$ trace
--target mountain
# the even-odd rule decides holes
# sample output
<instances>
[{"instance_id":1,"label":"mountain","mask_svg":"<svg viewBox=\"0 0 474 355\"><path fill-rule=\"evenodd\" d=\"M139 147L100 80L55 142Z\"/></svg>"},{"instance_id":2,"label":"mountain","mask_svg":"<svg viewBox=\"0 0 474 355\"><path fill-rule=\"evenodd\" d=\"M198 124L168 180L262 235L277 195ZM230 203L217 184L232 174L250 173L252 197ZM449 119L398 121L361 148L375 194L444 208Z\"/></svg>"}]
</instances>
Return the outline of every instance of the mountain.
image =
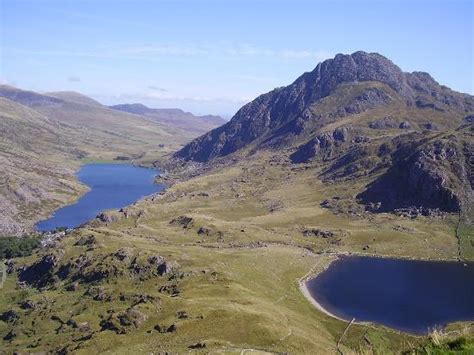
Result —
<instances>
[{"instance_id":1,"label":"mountain","mask_svg":"<svg viewBox=\"0 0 474 355\"><path fill-rule=\"evenodd\" d=\"M442 210L452 212L461 210L462 205L468 206L473 202L471 164L468 152L472 150L472 126L474 107L474 97L454 91L437 83L429 74L421 72L406 73L388 59L376 53L357 52L350 55L340 54L319 64L313 71L305 73L289 86L276 89L259 97L239 110L229 122L192 141L174 155L177 160L207 162L232 154L243 155L264 149L285 152L292 163L312 163L326 168L320 177L326 181L353 181L367 176L373 179L357 198L371 210L382 212L412 207Z\"/></svg>"},{"instance_id":2,"label":"mountain","mask_svg":"<svg viewBox=\"0 0 474 355\"><path fill-rule=\"evenodd\" d=\"M388 106L395 101L408 108L415 108L457 114L454 122L443 122L444 125L454 126L461 123L463 117L474 110L474 98L468 95L460 94L438 84L429 74L419 72L405 73L385 57L375 53L357 52L351 55L338 54L335 58L320 63L312 72L305 73L289 86L276 89L259 97L239 110L235 116L226 124L193 141L175 155L184 159L204 162L216 157L220 157L234 152L252 143L260 146L264 142L280 140L282 136L291 134L300 135L314 128L318 128L347 116L361 113L377 107ZM338 103L337 99L346 100Z\"/></svg>"},{"instance_id":3,"label":"mountain","mask_svg":"<svg viewBox=\"0 0 474 355\"><path fill-rule=\"evenodd\" d=\"M102 106L102 104L95 100L87 96L77 92L71 91L60 91L56 92L48 92L44 95L60 99L65 101L74 102L80 104L82 104L94 106Z\"/></svg>"},{"instance_id":4,"label":"mountain","mask_svg":"<svg viewBox=\"0 0 474 355\"><path fill-rule=\"evenodd\" d=\"M132 104L123 104L111 106L112 109L144 116L151 120L168 126L177 128L188 131L191 131L197 135L203 134L225 123L227 121L219 116L212 115L198 116L193 115L192 113L186 112L180 109L154 109L138 103Z\"/></svg>"},{"instance_id":5,"label":"mountain","mask_svg":"<svg viewBox=\"0 0 474 355\"><path fill-rule=\"evenodd\" d=\"M91 135L102 135L103 142L110 144L117 143L117 147L125 141L132 145L140 145L144 143L158 140L162 143L168 143L173 140L169 139L173 133L160 125L149 121L137 116L113 110L104 105L90 104L92 99L88 98L86 99L78 94L61 94L57 97L50 96L7 86L0 86L0 96L12 100L43 114L52 120L68 125L73 125L79 130L92 131Z\"/></svg>"}]
</instances>

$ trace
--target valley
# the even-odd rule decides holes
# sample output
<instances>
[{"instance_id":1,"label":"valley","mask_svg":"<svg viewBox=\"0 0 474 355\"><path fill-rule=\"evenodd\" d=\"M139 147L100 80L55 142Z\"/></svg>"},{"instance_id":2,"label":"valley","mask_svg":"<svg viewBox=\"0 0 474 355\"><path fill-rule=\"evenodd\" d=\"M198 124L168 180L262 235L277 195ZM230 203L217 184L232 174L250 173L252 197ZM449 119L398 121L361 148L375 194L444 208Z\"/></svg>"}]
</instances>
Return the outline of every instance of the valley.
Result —
<instances>
[{"instance_id":1,"label":"valley","mask_svg":"<svg viewBox=\"0 0 474 355\"><path fill-rule=\"evenodd\" d=\"M41 157L52 154L35 151L47 147L59 157L50 162L67 170L66 179L76 190L68 193L71 199L84 190L70 175L87 159L111 160L124 155L127 162L154 166L164 172L157 181L168 187L121 209L108 210L82 227L59 234L28 256L7 261L7 277L0 295L0 327L5 351L44 351L87 354L93 351L120 353L153 352L306 353L406 354L448 350L459 342L467 354L474 349L473 320L457 321L427 334L416 335L372 323L343 321L318 310L301 291L300 284L326 270L338 257L351 256L462 262L470 265L474 261L473 224L472 158L474 98L440 85L426 73L405 73L387 58L375 53L356 52L324 61L289 85L264 94L242 107L230 121L198 137L180 140L163 122L156 121L157 110L142 117L140 113L100 107L95 115L83 114L84 104L91 112L96 104L75 97L60 110L54 105L30 99L17 107L18 96L4 94L3 104L13 106L9 119L41 118L48 130L61 129L57 137L77 137L65 152L49 138L31 153ZM76 130L68 130L73 117L74 127L83 126L92 133L74 136ZM14 150L22 160L21 152L27 148ZM180 120L176 131L185 129ZM77 157L75 148L85 153ZM55 100L66 96L53 94Z\"/></svg>"},{"instance_id":2,"label":"valley","mask_svg":"<svg viewBox=\"0 0 474 355\"><path fill-rule=\"evenodd\" d=\"M185 128L151 121L142 116L126 113L111 109L83 95L75 93L53 93L49 96L8 86L0 86L0 129L2 133L0 137L0 144L2 164L4 168L0 178L0 205L3 213L0 217L0 233L6 235L19 235L32 232L34 223L45 218L59 207L71 203L87 191L86 187L78 182L74 174L82 164L89 162L122 162L149 165L159 157L175 150L197 135L196 130L186 130Z\"/></svg>"}]
</instances>

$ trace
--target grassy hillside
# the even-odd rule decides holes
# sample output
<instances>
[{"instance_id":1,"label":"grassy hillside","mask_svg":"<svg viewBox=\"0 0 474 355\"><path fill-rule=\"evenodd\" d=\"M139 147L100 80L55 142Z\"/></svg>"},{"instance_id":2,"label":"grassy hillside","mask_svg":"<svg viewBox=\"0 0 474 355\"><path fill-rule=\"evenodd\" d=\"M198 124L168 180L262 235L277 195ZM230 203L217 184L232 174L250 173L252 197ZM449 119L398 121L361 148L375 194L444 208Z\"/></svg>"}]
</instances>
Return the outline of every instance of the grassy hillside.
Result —
<instances>
[{"instance_id":1,"label":"grassy hillside","mask_svg":"<svg viewBox=\"0 0 474 355\"><path fill-rule=\"evenodd\" d=\"M102 106L102 104L95 100L89 97L73 91L60 91L56 92L48 92L44 95L60 99L65 101L74 102L79 104L83 104L95 106Z\"/></svg>"},{"instance_id":2,"label":"grassy hillside","mask_svg":"<svg viewBox=\"0 0 474 355\"><path fill-rule=\"evenodd\" d=\"M339 204L351 204L350 196L354 193L343 186L322 184L311 169L296 168L280 157L263 152L233 165L214 169L197 177L175 184L165 192L139 202L121 212L108 212L110 223L96 221L58 240L52 249L43 249L29 257L17 259L0 295L0 311L14 311L14 320L0 323L0 333L6 337L2 344L5 350L52 351L66 350L87 353L93 350L121 353L158 351L177 352L193 351L238 353L254 350L270 353L398 353L443 344L461 336L472 339L473 331L469 323L454 324L447 329L448 335L437 334L435 343L430 337L415 337L374 325L353 325L340 340L347 325L320 312L302 295L297 280L322 271L336 255L348 253L430 259L457 259L456 219L448 216L444 219L421 217L414 219L385 214L369 215L351 205L353 213L337 213L320 205L322 201L338 196ZM332 232L333 236L326 238L308 235L304 231L314 228ZM18 292L17 281L25 282L23 288Z\"/></svg>"},{"instance_id":3,"label":"grassy hillside","mask_svg":"<svg viewBox=\"0 0 474 355\"><path fill-rule=\"evenodd\" d=\"M66 129L51 121L42 114L9 100L0 98L0 159L2 163L2 173L0 177L0 203L2 211L0 218L0 229L2 234L11 235L21 234L32 229L32 225L36 219L49 213L58 205L70 202L79 194L87 190L74 179L74 170L78 165L78 161L86 154L80 149L74 147L63 133Z\"/></svg>"}]
</instances>

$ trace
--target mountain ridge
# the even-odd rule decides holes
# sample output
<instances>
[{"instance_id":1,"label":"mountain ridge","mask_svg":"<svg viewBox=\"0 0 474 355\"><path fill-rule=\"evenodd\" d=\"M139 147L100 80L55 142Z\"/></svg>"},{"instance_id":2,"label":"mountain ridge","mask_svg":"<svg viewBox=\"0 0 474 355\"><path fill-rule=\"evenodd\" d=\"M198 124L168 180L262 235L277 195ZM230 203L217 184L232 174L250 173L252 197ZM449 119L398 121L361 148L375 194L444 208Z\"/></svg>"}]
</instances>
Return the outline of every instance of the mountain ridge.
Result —
<instances>
[{"instance_id":1,"label":"mountain ridge","mask_svg":"<svg viewBox=\"0 0 474 355\"><path fill-rule=\"evenodd\" d=\"M228 123L194 140L173 155L176 161L211 164L216 160L248 155L266 149L285 156L294 164L308 164L315 167L323 167L325 172L321 177L326 182L352 184L356 181L367 180L365 189L353 197L371 212L423 211L430 214L434 211L456 212L466 209L474 200L474 196L467 174L471 167L463 152L472 146L472 128L459 129L464 125L471 126L474 109L474 96L458 93L436 82L428 73L420 72L406 73L388 59L378 54L358 51L350 55L340 54L317 65L314 70L303 74L291 84L262 95L240 109ZM398 175L398 180L393 178L396 169L408 171L408 175ZM419 150L419 157L410 158L413 147ZM438 163L449 156L454 161L444 164Z\"/></svg>"},{"instance_id":2,"label":"mountain ridge","mask_svg":"<svg viewBox=\"0 0 474 355\"><path fill-rule=\"evenodd\" d=\"M309 105L315 103L329 96L340 84L376 81L384 83L403 98L408 106L423 108L444 109L438 106L449 106L461 111L470 112L474 111L474 99L471 95L456 93L445 87L440 86L429 74L421 72L405 73L388 59L378 54L359 51L349 55L340 54L317 65L313 71L304 73L291 84L285 87L275 89L258 97L253 101L242 107L227 124L195 140L176 153L174 157L201 162L204 162L216 157L221 157L237 151L258 138L272 133L277 127L292 123L291 129L298 133L306 122L314 118L308 110ZM376 100L379 92L374 92Z\"/></svg>"},{"instance_id":3,"label":"mountain ridge","mask_svg":"<svg viewBox=\"0 0 474 355\"><path fill-rule=\"evenodd\" d=\"M102 104L88 96L85 95L78 92L72 91L56 91L54 92L48 92L44 93L44 95L57 98L65 101L69 101L77 103L95 106L102 106Z\"/></svg>"},{"instance_id":4,"label":"mountain ridge","mask_svg":"<svg viewBox=\"0 0 474 355\"><path fill-rule=\"evenodd\" d=\"M144 116L155 122L156 122L168 125L174 125L182 129L189 129L195 131L198 135L203 134L223 124L228 121L217 115L206 115L198 116L177 108L151 108L139 103L133 103L131 104L121 104L110 106L109 107L115 110L121 111Z\"/></svg>"}]
</instances>

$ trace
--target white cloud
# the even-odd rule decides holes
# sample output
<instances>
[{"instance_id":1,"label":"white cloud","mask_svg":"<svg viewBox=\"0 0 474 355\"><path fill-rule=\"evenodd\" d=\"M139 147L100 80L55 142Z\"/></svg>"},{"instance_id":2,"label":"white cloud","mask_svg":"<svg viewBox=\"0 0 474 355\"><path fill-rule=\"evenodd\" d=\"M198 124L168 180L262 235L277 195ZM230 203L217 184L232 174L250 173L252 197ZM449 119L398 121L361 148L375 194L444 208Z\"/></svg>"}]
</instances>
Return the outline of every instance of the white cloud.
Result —
<instances>
[{"instance_id":1,"label":"white cloud","mask_svg":"<svg viewBox=\"0 0 474 355\"><path fill-rule=\"evenodd\" d=\"M122 59L145 60L155 60L164 57L197 57L197 56L225 58L270 58L290 60L312 59L316 61L321 61L334 55L330 52L325 50L303 49L273 49L247 44L239 44L222 43L213 45L162 44L136 45L125 45L104 47L91 50L53 50L31 51L15 48L4 48L5 51L11 51L22 54L30 54L52 56L72 56L98 58Z\"/></svg>"},{"instance_id":2,"label":"white cloud","mask_svg":"<svg viewBox=\"0 0 474 355\"><path fill-rule=\"evenodd\" d=\"M285 59L313 59L319 61L329 58L334 55L330 52L325 50L295 49L273 49L261 47L249 44L236 44L222 43L215 45L180 45L158 44L142 46L130 46L119 50L120 54L140 56L172 56L183 57L196 56L229 57L263 57Z\"/></svg>"}]
</instances>

